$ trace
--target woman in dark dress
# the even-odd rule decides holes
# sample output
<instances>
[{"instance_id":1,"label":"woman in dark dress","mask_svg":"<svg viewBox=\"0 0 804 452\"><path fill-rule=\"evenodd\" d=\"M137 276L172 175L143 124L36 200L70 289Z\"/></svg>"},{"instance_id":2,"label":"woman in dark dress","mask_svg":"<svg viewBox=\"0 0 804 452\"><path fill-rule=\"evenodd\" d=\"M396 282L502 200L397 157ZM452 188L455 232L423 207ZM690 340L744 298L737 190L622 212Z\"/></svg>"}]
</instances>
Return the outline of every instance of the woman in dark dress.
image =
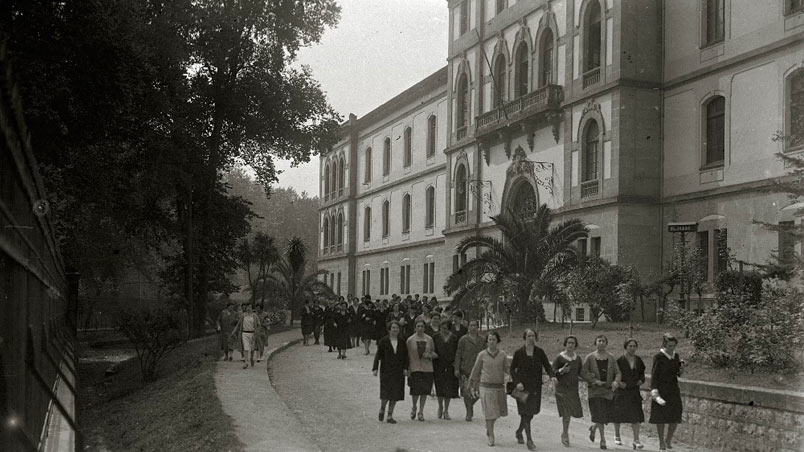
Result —
<instances>
[{"instance_id":1,"label":"woman in dark dress","mask_svg":"<svg viewBox=\"0 0 804 452\"><path fill-rule=\"evenodd\" d=\"M449 410L450 400L459 397L459 379L455 376L454 365L458 344L458 338L451 330L452 326L450 320L443 320L440 325L440 332L433 337L434 346L437 358L433 360L435 389L438 400L439 407L436 415L440 419L450 420Z\"/></svg>"},{"instance_id":2,"label":"woman in dark dress","mask_svg":"<svg viewBox=\"0 0 804 452\"><path fill-rule=\"evenodd\" d=\"M516 399L519 414L521 418L520 424L516 432L517 441L521 444L525 442L522 435L524 429L527 439L527 449L536 450L531 431L531 419L540 412L542 383L542 368L550 376L554 386L557 382L551 364L545 353L541 348L536 346L537 334L533 329L526 329L523 335L526 344L514 353L510 369L510 374L513 382L518 390L528 392L527 398L523 401Z\"/></svg>"},{"instance_id":3,"label":"woman in dark dress","mask_svg":"<svg viewBox=\"0 0 804 452\"><path fill-rule=\"evenodd\" d=\"M334 324L335 322L334 318L337 311L337 308L334 301L331 301L324 311L324 329L323 333L324 337L324 345L328 346L328 352L333 352L334 340L336 333Z\"/></svg>"},{"instance_id":4,"label":"woman in dark dress","mask_svg":"<svg viewBox=\"0 0 804 452\"><path fill-rule=\"evenodd\" d=\"M350 329L351 317L347 310L348 305L344 300L338 304L338 309L333 315L334 338L332 339L333 343L332 346L338 349L338 359L346 359L346 350L350 348Z\"/></svg>"},{"instance_id":5,"label":"woman in dark dress","mask_svg":"<svg viewBox=\"0 0 804 452\"><path fill-rule=\"evenodd\" d=\"M304 299L304 306L301 312L301 330L303 337L303 345L306 346L309 344L309 340L314 330L315 316L310 299Z\"/></svg>"},{"instance_id":6,"label":"woman in dark dress","mask_svg":"<svg viewBox=\"0 0 804 452\"><path fill-rule=\"evenodd\" d=\"M618 359L617 363L622 375L622 380L614 396L614 407L611 419L615 428L615 444L622 445L620 430L620 423L631 423L633 431L633 449L640 449L644 447L639 439L640 423L644 422L644 414L642 406L642 397L639 389L645 380L645 365L641 358L635 354L639 344L635 339L631 338L626 340L624 344L625 354Z\"/></svg>"},{"instance_id":7,"label":"woman in dark dress","mask_svg":"<svg viewBox=\"0 0 804 452\"><path fill-rule=\"evenodd\" d=\"M375 342L375 343L387 335L387 323L386 321L387 313L380 309L375 309L373 315L374 315L373 320L374 319L373 325L372 338Z\"/></svg>"},{"instance_id":8,"label":"woman in dark dress","mask_svg":"<svg viewBox=\"0 0 804 452\"><path fill-rule=\"evenodd\" d=\"M581 359L575 352L579 342L575 336L567 336L563 342L565 349L555 359L552 366L558 382L555 389L555 394L559 417L561 417L563 427L561 438L563 446L570 447L568 431L571 418L583 418L583 412L578 387L582 365Z\"/></svg>"},{"instance_id":9,"label":"woman in dark dress","mask_svg":"<svg viewBox=\"0 0 804 452\"><path fill-rule=\"evenodd\" d=\"M681 421L683 408L678 380L683 371L684 362L675 351L678 341L674 336L666 333L663 337L662 347L653 359L651 378L651 410L649 423L657 425L661 452L672 448L672 439L677 426ZM667 425L667 433L665 437L665 425Z\"/></svg>"},{"instance_id":10,"label":"woman in dark dress","mask_svg":"<svg viewBox=\"0 0 804 452\"><path fill-rule=\"evenodd\" d=\"M370 345L375 333L376 321L375 309L374 304L370 301L366 301L364 308L360 317L361 329L361 340L364 346L364 355L370 355Z\"/></svg>"},{"instance_id":11,"label":"woman in dark dress","mask_svg":"<svg viewBox=\"0 0 804 452\"><path fill-rule=\"evenodd\" d=\"M391 424L397 423L393 418L393 412L396 402L404 399L404 389L408 366L408 353L404 337L400 337L400 324L396 321L391 321L389 325L389 335L384 337L378 342L373 367L373 375L377 376L379 368L380 378L380 392L381 406L378 418L380 422L384 420L386 404L388 407L387 422Z\"/></svg>"},{"instance_id":12,"label":"woman in dark dress","mask_svg":"<svg viewBox=\"0 0 804 452\"><path fill-rule=\"evenodd\" d=\"M358 297L354 297L348 311L352 319L352 322L350 326L350 342L353 347L358 347L360 339L360 316L362 313L362 305L360 305Z\"/></svg>"}]
</instances>

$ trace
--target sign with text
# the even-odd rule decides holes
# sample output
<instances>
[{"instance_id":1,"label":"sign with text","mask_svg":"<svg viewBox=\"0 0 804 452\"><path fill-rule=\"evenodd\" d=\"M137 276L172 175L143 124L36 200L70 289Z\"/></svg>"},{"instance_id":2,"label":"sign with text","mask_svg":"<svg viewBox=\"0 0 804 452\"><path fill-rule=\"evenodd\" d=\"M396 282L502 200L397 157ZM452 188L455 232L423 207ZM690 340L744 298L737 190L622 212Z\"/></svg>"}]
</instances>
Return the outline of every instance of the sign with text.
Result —
<instances>
[{"instance_id":1,"label":"sign with text","mask_svg":"<svg viewBox=\"0 0 804 452\"><path fill-rule=\"evenodd\" d=\"M693 222L689 222L685 223L668 223L668 232L672 233L687 232L697 232L698 224Z\"/></svg>"}]
</instances>

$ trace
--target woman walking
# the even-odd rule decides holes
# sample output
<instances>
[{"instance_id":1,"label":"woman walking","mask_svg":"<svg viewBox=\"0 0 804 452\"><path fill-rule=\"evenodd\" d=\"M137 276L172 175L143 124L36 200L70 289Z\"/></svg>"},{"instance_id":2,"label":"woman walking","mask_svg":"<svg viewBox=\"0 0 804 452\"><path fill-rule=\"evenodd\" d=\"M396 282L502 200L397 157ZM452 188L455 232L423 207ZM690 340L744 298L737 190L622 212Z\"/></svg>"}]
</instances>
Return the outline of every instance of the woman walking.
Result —
<instances>
[{"instance_id":1,"label":"woman walking","mask_svg":"<svg viewBox=\"0 0 804 452\"><path fill-rule=\"evenodd\" d=\"M563 342L565 349L555 359L552 367L558 381L555 390L555 394L559 417L562 417L562 427L561 442L566 447L570 447L568 431L571 418L582 418L583 414L578 385L582 368L581 358L575 352L579 343L575 336L567 336Z\"/></svg>"},{"instance_id":2,"label":"woman walking","mask_svg":"<svg viewBox=\"0 0 804 452\"><path fill-rule=\"evenodd\" d=\"M407 347L409 359L409 372L408 383L412 400L411 419L418 417L418 421L424 421L424 417L423 412L427 397L431 392L433 385L434 374L433 359L437 358L437 354L435 353L433 339L429 336L424 334L425 324L424 320L417 320L415 326L415 333L407 339ZM418 405L418 415L417 412L417 403Z\"/></svg>"},{"instance_id":3,"label":"woman walking","mask_svg":"<svg viewBox=\"0 0 804 452\"><path fill-rule=\"evenodd\" d=\"M521 420L515 436L519 444L525 443L522 433L524 429L527 439L527 448L532 451L536 449L532 438L531 423L532 417L540 412L542 383L542 368L550 376L554 386L557 382L551 364L545 353L540 347L536 346L537 334L533 329L526 329L523 335L525 344L514 353L510 369L511 378L517 389L528 393L527 398L523 401L517 398L517 407Z\"/></svg>"},{"instance_id":4,"label":"woman walking","mask_svg":"<svg viewBox=\"0 0 804 452\"><path fill-rule=\"evenodd\" d=\"M594 442L596 430L600 431L600 449L607 449L604 432L604 426L609 422L613 405L613 395L621 380L621 374L615 358L606 350L608 343L606 336L600 335L595 338L596 350L585 357L581 376L587 381L588 393L588 402L593 424L590 428L590 441Z\"/></svg>"},{"instance_id":5,"label":"woman walking","mask_svg":"<svg viewBox=\"0 0 804 452\"><path fill-rule=\"evenodd\" d=\"M458 338L451 331L452 326L450 321L444 319L440 326L440 332L433 338L435 350L438 357L434 361L434 378L436 393L439 405L437 415L439 419L450 420L449 407L451 399L459 397L459 381L455 374L454 365L458 344Z\"/></svg>"},{"instance_id":6,"label":"woman walking","mask_svg":"<svg viewBox=\"0 0 804 452\"><path fill-rule=\"evenodd\" d=\"M678 378L683 372L684 362L675 351L678 341L674 336L665 333L662 340L662 347L653 359L651 378L651 410L649 423L657 425L657 429L661 452L672 448L673 434L681 420L683 408L678 382ZM665 424L667 428L665 437Z\"/></svg>"},{"instance_id":7,"label":"woman walking","mask_svg":"<svg viewBox=\"0 0 804 452\"><path fill-rule=\"evenodd\" d=\"M455 377L459 379L460 387L460 393L463 398L466 410L466 422L472 421L473 415L473 407L477 400L476 395L469 385L468 381L478 355L485 347L485 339L479 335L479 324L478 320L470 320L468 324L468 333L459 339L454 366Z\"/></svg>"},{"instance_id":8,"label":"woman walking","mask_svg":"<svg viewBox=\"0 0 804 452\"><path fill-rule=\"evenodd\" d=\"M495 446L494 424L498 418L508 415L505 389L504 385L508 362L506 353L497 347L501 339L496 331L492 331L487 334L486 339L487 348L478 354L477 358L470 377L470 386L479 393L486 425L486 432L489 446Z\"/></svg>"},{"instance_id":9,"label":"woman walking","mask_svg":"<svg viewBox=\"0 0 804 452\"><path fill-rule=\"evenodd\" d=\"M338 353L337 359L346 359L346 350L350 348L350 330L351 316L347 311L348 305L346 301L338 303L337 310L333 316L334 337L332 346L337 349Z\"/></svg>"},{"instance_id":10,"label":"woman walking","mask_svg":"<svg viewBox=\"0 0 804 452\"><path fill-rule=\"evenodd\" d=\"M301 312L301 330L303 337L303 346L309 345L309 341L314 331L315 321L315 314L310 299L304 299L304 305Z\"/></svg>"},{"instance_id":11,"label":"woman walking","mask_svg":"<svg viewBox=\"0 0 804 452\"><path fill-rule=\"evenodd\" d=\"M386 406L388 406L387 423L392 424L396 423L393 417L393 412L397 401L404 400L404 385L408 367L409 358L405 341L400 336L400 324L396 321L391 321L389 325L389 334L378 342L372 370L374 376L378 376L378 368L380 375L380 393L381 405L378 418L381 423L384 419Z\"/></svg>"},{"instance_id":12,"label":"woman walking","mask_svg":"<svg viewBox=\"0 0 804 452\"><path fill-rule=\"evenodd\" d=\"M374 305L371 301L365 301L364 308L361 314L361 337L364 347L364 355L370 355L370 347L371 341L374 336L374 332L376 327L376 319Z\"/></svg>"},{"instance_id":13,"label":"woman walking","mask_svg":"<svg viewBox=\"0 0 804 452\"><path fill-rule=\"evenodd\" d=\"M621 445L620 424L625 423L631 424L634 438L632 445L634 450L643 448L639 438L640 423L644 422L644 416L640 388L645 380L645 365L641 358L635 354L639 344L635 339L629 338L624 343L625 354L618 359L617 363L623 379L614 395L614 408L611 419L614 423L615 433L615 444Z\"/></svg>"},{"instance_id":14,"label":"woman walking","mask_svg":"<svg viewBox=\"0 0 804 452\"><path fill-rule=\"evenodd\" d=\"M270 329L269 313L263 309L263 305L261 303L257 303L255 313L259 320L259 326L255 333L255 340L256 338L255 347L258 352L257 363L261 362L264 356L265 349L268 344L268 332Z\"/></svg>"}]
</instances>

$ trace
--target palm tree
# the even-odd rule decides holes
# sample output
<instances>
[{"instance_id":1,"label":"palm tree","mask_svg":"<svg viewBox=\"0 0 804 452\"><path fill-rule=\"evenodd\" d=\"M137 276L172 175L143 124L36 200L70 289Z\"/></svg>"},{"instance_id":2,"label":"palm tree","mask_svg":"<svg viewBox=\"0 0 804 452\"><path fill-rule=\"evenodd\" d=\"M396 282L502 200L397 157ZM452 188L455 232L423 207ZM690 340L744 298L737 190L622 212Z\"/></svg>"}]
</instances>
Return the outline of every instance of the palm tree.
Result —
<instances>
[{"instance_id":1,"label":"palm tree","mask_svg":"<svg viewBox=\"0 0 804 452\"><path fill-rule=\"evenodd\" d=\"M323 294L330 296L334 295L330 287L323 282L317 279L319 275L326 274L327 270L321 270L305 275L306 255L307 249L301 238L295 236L288 241L288 245L285 254L274 263L272 273L266 275L264 279L266 288L270 289L287 300L291 315L292 324L295 310L300 306L305 298Z\"/></svg>"},{"instance_id":2,"label":"palm tree","mask_svg":"<svg viewBox=\"0 0 804 452\"><path fill-rule=\"evenodd\" d=\"M514 295L516 308L521 312L531 300L544 295L549 297L558 280L577 260L577 252L572 242L588 236L588 230L580 220L570 219L551 228L552 214L546 204L542 204L532 216L521 216L508 209L492 219L503 235L501 240L487 236L471 236L460 241L456 247L459 254L473 247L478 247L478 255L464 264L459 270L447 279L445 288L450 295L454 293L455 304L460 305L466 300L481 300L487 297L493 299L505 292Z\"/></svg>"}]
</instances>

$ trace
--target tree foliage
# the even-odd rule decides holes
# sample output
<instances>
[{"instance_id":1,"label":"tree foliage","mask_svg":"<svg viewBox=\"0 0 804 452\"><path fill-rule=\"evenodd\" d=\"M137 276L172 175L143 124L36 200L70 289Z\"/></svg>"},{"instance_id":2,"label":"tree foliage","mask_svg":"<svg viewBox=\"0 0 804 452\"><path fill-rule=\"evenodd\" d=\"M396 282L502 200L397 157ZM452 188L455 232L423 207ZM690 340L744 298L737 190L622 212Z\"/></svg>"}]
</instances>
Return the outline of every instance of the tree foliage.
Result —
<instances>
[{"instance_id":1,"label":"tree foliage","mask_svg":"<svg viewBox=\"0 0 804 452\"><path fill-rule=\"evenodd\" d=\"M551 227L552 214L547 205L543 203L531 217L521 216L510 209L492 218L502 235L502 239L485 236L472 236L462 239L455 248L460 255L471 248L477 248L478 255L464 264L459 270L448 277L445 288L448 294L454 294L454 299L457 304L497 299L501 294L508 294L513 300L515 311L522 313L530 303L541 305L541 295L549 295L551 284L568 271L577 259L576 249L571 245L575 240L586 237L588 233L584 225L577 219L568 220ZM540 320L544 319L543 308L535 310Z\"/></svg>"},{"instance_id":2,"label":"tree foliage","mask_svg":"<svg viewBox=\"0 0 804 452\"><path fill-rule=\"evenodd\" d=\"M579 264L568 273L565 278L565 287L571 300L588 304L593 328L601 317L605 316L609 321L625 321L632 308L630 303L623 303L624 299L621 296L621 289L628 283L631 273L627 268L609 263L604 259L597 257L581 259Z\"/></svg>"},{"instance_id":3,"label":"tree foliage","mask_svg":"<svg viewBox=\"0 0 804 452\"><path fill-rule=\"evenodd\" d=\"M140 366L141 373L144 381L149 382L156 380L160 362L172 351L186 341L186 326L176 312L161 309L153 311L148 310L131 312L127 311L122 312L118 321L117 327L131 342L135 349Z\"/></svg>"}]
</instances>

